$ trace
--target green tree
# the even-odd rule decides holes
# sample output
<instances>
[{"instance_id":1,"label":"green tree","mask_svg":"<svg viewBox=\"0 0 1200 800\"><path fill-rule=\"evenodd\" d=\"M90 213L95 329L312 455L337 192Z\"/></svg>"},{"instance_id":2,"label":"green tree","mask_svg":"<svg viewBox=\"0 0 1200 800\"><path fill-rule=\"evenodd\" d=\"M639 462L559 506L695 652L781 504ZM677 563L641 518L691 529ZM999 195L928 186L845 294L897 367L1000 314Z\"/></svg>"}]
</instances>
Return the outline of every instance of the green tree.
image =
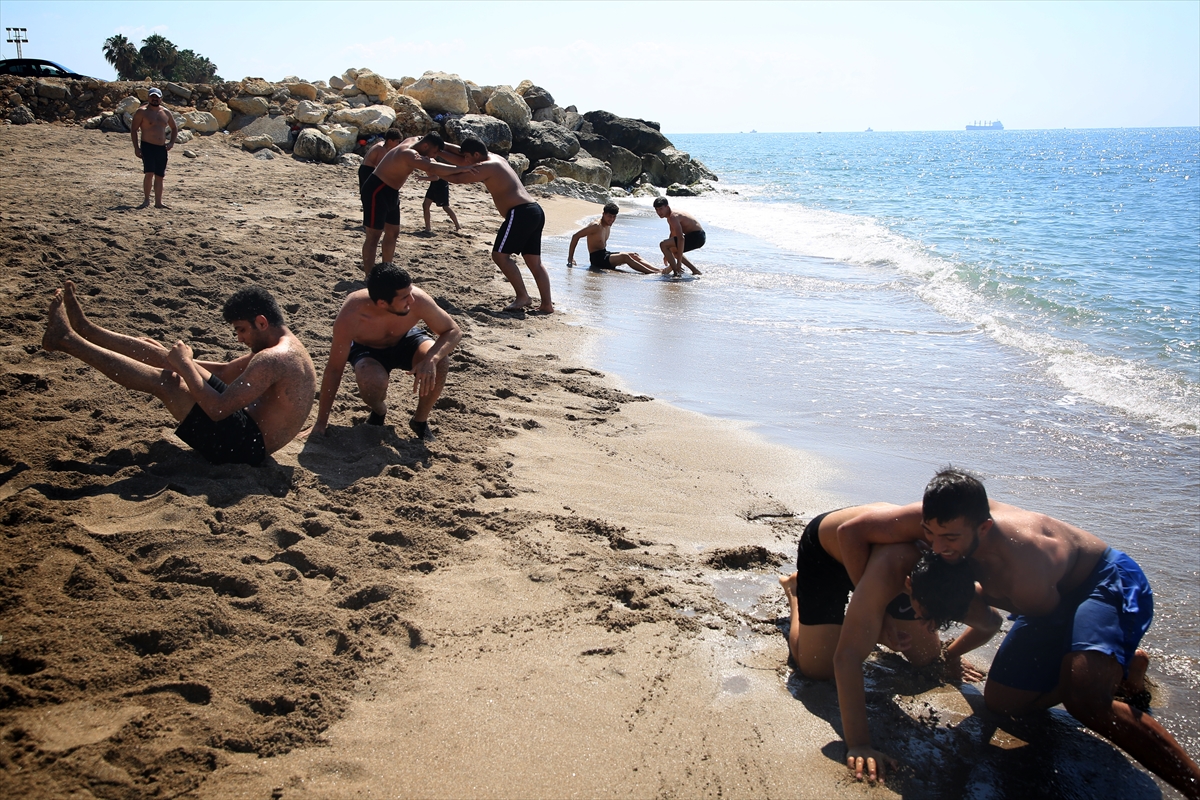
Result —
<instances>
[{"instance_id":1,"label":"green tree","mask_svg":"<svg viewBox=\"0 0 1200 800\"><path fill-rule=\"evenodd\" d=\"M178 51L175 45L164 37L158 34L152 34L142 41L142 46L138 52L142 61L151 71L151 77L158 79L166 78L178 59Z\"/></svg>"},{"instance_id":2,"label":"green tree","mask_svg":"<svg viewBox=\"0 0 1200 800\"><path fill-rule=\"evenodd\" d=\"M124 35L117 34L105 40L102 51L106 60L116 69L119 80L137 80L136 67L139 58L138 51L134 46Z\"/></svg>"},{"instance_id":3,"label":"green tree","mask_svg":"<svg viewBox=\"0 0 1200 800\"><path fill-rule=\"evenodd\" d=\"M187 83L211 83L216 75L217 66L208 59L189 49L186 49L178 52L176 60L167 77L171 80Z\"/></svg>"}]
</instances>

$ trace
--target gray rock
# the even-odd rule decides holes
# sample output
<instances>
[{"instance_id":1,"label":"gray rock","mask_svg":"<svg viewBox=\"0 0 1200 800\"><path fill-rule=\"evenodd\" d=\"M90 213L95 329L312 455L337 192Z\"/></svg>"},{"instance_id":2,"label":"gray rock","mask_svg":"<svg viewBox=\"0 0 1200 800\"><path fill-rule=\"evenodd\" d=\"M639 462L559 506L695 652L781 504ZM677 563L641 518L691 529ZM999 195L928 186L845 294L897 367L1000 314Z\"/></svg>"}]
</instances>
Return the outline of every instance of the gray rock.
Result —
<instances>
[{"instance_id":1,"label":"gray rock","mask_svg":"<svg viewBox=\"0 0 1200 800\"><path fill-rule=\"evenodd\" d=\"M263 96L240 96L229 99L228 103L229 107L238 113L251 116L263 116L268 113L270 107L268 102Z\"/></svg>"},{"instance_id":2,"label":"gray rock","mask_svg":"<svg viewBox=\"0 0 1200 800\"><path fill-rule=\"evenodd\" d=\"M349 84L348 82L337 76L331 76L328 82L329 88L339 91Z\"/></svg>"},{"instance_id":3,"label":"gray rock","mask_svg":"<svg viewBox=\"0 0 1200 800\"><path fill-rule=\"evenodd\" d=\"M363 157L354 153L346 153L338 156L338 164L342 166L348 166L356 169L364 161Z\"/></svg>"},{"instance_id":4,"label":"gray rock","mask_svg":"<svg viewBox=\"0 0 1200 800\"><path fill-rule=\"evenodd\" d=\"M526 154L533 160L548 158L569 159L577 154L580 148L579 142L573 133L553 123L531 121L527 130L514 133L513 149Z\"/></svg>"},{"instance_id":5,"label":"gray rock","mask_svg":"<svg viewBox=\"0 0 1200 800\"><path fill-rule=\"evenodd\" d=\"M396 112L396 117L391 126L401 132L402 137L422 136L434 130L437 126L429 115L424 110L419 102L408 96L402 94L391 97L391 106Z\"/></svg>"},{"instance_id":6,"label":"gray rock","mask_svg":"<svg viewBox=\"0 0 1200 800\"><path fill-rule=\"evenodd\" d=\"M328 113L328 109L324 105L308 100L301 100L297 105L293 114L297 121L306 124L315 124L323 122Z\"/></svg>"},{"instance_id":7,"label":"gray rock","mask_svg":"<svg viewBox=\"0 0 1200 800\"><path fill-rule=\"evenodd\" d=\"M427 70L420 79L402 90L404 94L417 100L427 111L466 114L469 110L466 83L457 75Z\"/></svg>"},{"instance_id":8,"label":"gray rock","mask_svg":"<svg viewBox=\"0 0 1200 800\"><path fill-rule=\"evenodd\" d=\"M612 171L605 162L587 155L583 155L569 160L550 158L538 161L535 168L544 166L550 168L560 178L568 178L607 189L612 181Z\"/></svg>"},{"instance_id":9,"label":"gray rock","mask_svg":"<svg viewBox=\"0 0 1200 800\"><path fill-rule=\"evenodd\" d=\"M26 105L22 104L12 109L8 116L8 120L13 124L22 125L29 124L35 122L35 118L31 110ZM118 132L124 132L126 130L123 126Z\"/></svg>"},{"instance_id":10,"label":"gray rock","mask_svg":"<svg viewBox=\"0 0 1200 800\"><path fill-rule=\"evenodd\" d=\"M570 107L564 111L562 125L570 130L578 132L581 128L584 122L583 116L573 109L575 107Z\"/></svg>"},{"instance_id":11,"label":"gray rock","mask_svg":"<svg viewBox=\"0 0 1200 800\"><path fill-rule=\"evenodd\" d=\"M312 84L300 81L286 83L286 87L289 93L294 97L302 100L313 101L317 100L317 87Z\"/></svg>"},{"instance_id":12,"label":"gray rock","mask_svg":"<svg viewBox=\"0 0 1200 800\"><path fill-rule=\"evenodd\" d=\"M591 184L579 182L569 178L559 178L548 183L531 188L531 192L536 195L556 195L572 197L599 204L607 202L610 196L607 190Z\"/></svg>"},{"instance_id":13,"label":"gray rock","mask_svg":"<svg viewBox=\"0 0 1200 800\"><path fill-rule=\"evenodd\" d=\"M452 119L445 123L445 132L446 140L454 144L459 144L467 138L478 139L492 152L507 156L512 147L512 134L508 125L502 120L486 115L470 114Z\"/></svg>"},{"instance_id":14,"label":"gray rock","mask_svg":"<svg viewBox=\"0 0 1200 800\"><path fill-rule=\"evenodd\" d=\"M674 197L688 197L699 196L702 192L689 186L678 183L673 183L665 189L666 195Z\"/></svg>"},{"instance_id":15,"label":"gray rock","mask_svg":"<svg viewBox=\"0 0 1200 800\"><path fill-rule=\"evenodd\" d=\"M551 122L566 127L566 112L556 105L546 107L537 109L533 111L532 119L536 121L542 121Z\"/></svg>"},{"instance_id":16,"label":"gray rock","mask_svg":"<svg viewBox=\"0 0 1200 800\"><path fill-rule=\"evenodd\" d=\"M357 128L360 133L371 134L380 134L386 132L396 120L396 112L391 106L383 105L373 105L358 109L345 109L334 112L328 119L332 122L339 123Z\"/></svg>"},{"instance_id":17,"label":"gray rock","mask_svg":"<svg viewBox=\"0 0 1200 800\"><path fill-rule=\"evenodd\" d=\"M262 134L247 137L243 140L242 145L243 149L252 152L256 152L261 149L274 147L275 144L270 136Z\"/></svg>"},{"instance_id":18,"label":"gray rock","mask_svg":"<svg viewBox=\"0 0 1200 800\"><path fill-rule=\"evenodd\" d=\"M35 80L36 96L56 100L62 100L70 97L70 91L66 86L44 79Z\"/></svg>"},{"instance_id":19,"label":"gray rock","mask_svg":"<svg viewBox=\"0 0 1200 800\"><path fill-rule=\"evenodd\" d=\"M530 160L524 154L516 153L511 153L506 157L510 166L519 177L530 169Z\"/></svg>"},{"instance_id":20,"label":"gray rock","mask_svg":"<svg viewBox=\"0 0 1200 800\"><path fill-rule=\"evenodd\" d=\"M185 149L183 152L183 156L189 158L194 159L198 157L198 154L194 151L190 149Z\"/></svg>"},{"instance_id":21,"label":"gray rock","mask_svg":"<svg viewBox=\"0 0 1200 800\"><path fill-rule=\"evenodd\" d=\"M214 115L208 112L202 111L194 111L183 115L184 119L184 126L188 129L203 133L213 133L220 129L219 123Z\"/></svg>"},{"instance_id":22,"label":"gray rock","mask_svg":"<svg viewBox=\"0 0 1200 800\"><path fill-rule=\"evenodd\" d=\"M532 112L521 97L508 86L500 86L495 88L492 94L486 102L485 107L487 114L502 120L507 124L514 135L518 135L529 127L532 116Z\"/></svg>"},{"instance_id":23,"label":"gray rock","mask_svg":"<svg viewBox=\"0 0 1200 800\"><path fill-rule=\"evenodd\" d=\"M582 116L591 124L594 132L606 138L613 144L621 146L639 155L660 152L663 148L671 146L671 142L658 131L639 120L618 117L606 111L592 111Z\"/></svg>"},{"instance_id":24,"label":"gray rock","mask_svg":"<svg viewBox=\"0 0 1200 800\"><path fill-rule=\"evenodd\" d=\"M523 99L532 111L550 107L554 105L554 100L551 94L546 90L540 86L532 85L522 93Z\"/></svg>"},{"instance_id":25,"label":"gray rock","mask_svg":"<svg viewBox=\"0 0 1200 800\"><path fill-rule=\"evenodd\" d=\"M286 117L281 115L253 118L248 124L235 129L232 122L229 129L238 131L247 138L259 136L267 136L273 145L283 148L289 145L291 129Z\"/></svg>"},{"instance_id":26,"label":"gray rock","mask_svg":"<svg viewBox=\"0 0 1200 800\"><path fill-rule=\"evenodd\" d=\"M83 124L84 129L92 130L93 129L99 129L104 118L102 114L92 117L85 120Z\"/></svg>"},{"instance_id":27,"label":"gray rock","mask_svg":"<svg viewBox=\"0 0 1200 800\"><path fill-rule=\"evenodd\" d=\"M271 160L275 158L275 153L268 149L264 149L256 153L254 157L260 160Z\"/></svg>"},{"instance_id":28,"label":"gray rock","mask_svg":"<svg viewBox=\"0 0 1200 800\"><path fill-rule=\"evenodd\" d=\"M241 89L247 95L258 97L269 97L275 93L276 87L272 84L259 77L259 78L246 77L241 83Z\"/></svg>"},{"instance_id":29,"label":"gray rock","mask_svg":"<svg viewBox=\"0 0 1200 800\"><path fill-rule=\"evenodd\" d=\"M295 157L329 163L333 163L337 160L338 152L332 140L327 136L314 129L303 129L298 136L293 151Z\"/></svg>"},{"instance_id":30,"label":"gray rock","mask_svg":"<svg viewBox=\"0 0 1200 800\"><path fill-rule=\"evenodd\" d=\"M652 154L647 154L642 156L642 168L643 172L648 178L649 182L656 186L660 186L664 187L672 183L667 179L665 163L656 155Z\"/></svg>"},{"instance_id":31,"label":"gray rock","mask_svg":"<svg viewBox=\"0 0 1200 800\"><path fill-rule=\"evenodd\" d=\"M694 182L693 171L690 165L691 160L690 155L672 147L668 147L659 152L657 156L663 162L665 170L665 176L668 184L681 184L686 185Z\"/></svg>"},{"instance_id":32,"label":"gray rock","mask_svg":"<svg viewBox=\"0 0 1200 800\"><path fill-rule=\"evenodd\" d=\"M605 138L596 134L590 133L576 132L575 134L580 144L581 148L593 156L602 160L607 160L611 157L612 147L611 143Z\"/></svg>"},{"instance_id":33,"label":"gray rock","mask_svg":"<svg viewBox=\"0 0 1200 800\"><path fill-rule=\"evenodd\" d=\"M103 119L100 125L100 130L105 132L122 133L128 133L129 129L124 120L123 115L119 114L111 114ZM25 108L21 106L17 108Z\"/></svg>"},{"instance_id":34,"label":"gray rock","mask_svg":"<svg viewBox=\"0 0 1200 800\"><path fill-rule=\"evenodd\" d=\"M522 177L522 181L525 186L533 186L547 184L559 177L552 169L545 165L541 165L533 168Z\"/></svg>"},{"instance_id":35,"label":"gray rock","mask_svg":"<svg viewBox=\"0 0 1200 800\"><path fill-rule=\"evenodd\" d=\"M643 171L642 159L632 152L623 147L612 146L607 161L612 171L612 181L613 185L625 186L631 184Z\"/></svg>"},{"instance_id":36,"label":"gray rock","mask_svg":"<svg viewBox=\"0 0 1200 800\"><path fill-rule=\"evenodd\" d=\"M192 91L181 85L173 82L164 82L163 88L170 93L185 100L190 100L193 95Z\"/></svg>"},{"instance_id":37,"label":"gray rock","mask_svg":"<svg viewBox=\"0 0 1200 800\"><path fill-rule=\"evenodd\" d=\"M719 177L705 166L699 159L692 158L691 163L698 180L719 181Z\"/></svg>"}]
</instances>

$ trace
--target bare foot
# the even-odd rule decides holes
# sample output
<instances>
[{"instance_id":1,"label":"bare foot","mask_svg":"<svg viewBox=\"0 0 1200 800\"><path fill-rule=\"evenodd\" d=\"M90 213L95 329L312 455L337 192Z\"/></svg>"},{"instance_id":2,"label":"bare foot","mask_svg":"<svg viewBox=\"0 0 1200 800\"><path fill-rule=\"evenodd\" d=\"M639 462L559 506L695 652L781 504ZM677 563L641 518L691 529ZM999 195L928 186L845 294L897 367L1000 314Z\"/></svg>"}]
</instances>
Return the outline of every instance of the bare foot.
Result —
<instances>
[{"instance_id":1,"label":"bare foot","mask_svg":"<svg viewBox=\"0 0 1200 800\"><path fill-rule=\"evenodd\" d=\"M58 289L50 303L47 314L47 325L42 342L43 349L50 351L62 350L65 341L72 333L67 315L63 307L63 289Z\"/></svg>"},{"instance_id":2,"label":"bare foot","mask_svg":"<svg viewBox=\"0 0 1200 800\"><path fill-rule=\"evenodd\" d=\"M138 209L144 209L150 207L150 198L146 197L142 203L138 206L135 207Z\"/></svg>"},{"instance_id":3,"label":"bare foot","mask_svg":"<svg viewBox=\"0 0 1200 800\"><path fill-rule=\"evenodd\" d=\"M1141 649L1137 649L1128 666L1128 676L1119 684L1119 688L1124 690L1131 695L1144 691L1146 687L1146 674L1149 663L1148 653Z\"/></svg>"},{"instance_id":4,"label":"bare foot","mask_svg":"<svg viewBox=\"0 0 1200 800\"><path fill-rule=\"evenodd\" d=\"M156 203L154 208L161 209L170 210L170 206L167 205L162 203Z\"/></svg>"},{"instance_id":5,"label":"bare foot","mask_svg":"<svg viewBox=\"0 0 1200 800\"><path fill-rule=\"evenodd\" d=\"M784 591L786 596L790 597L796 594L798 576L798 572L794 572L789 575L779 577L779 581Z\"/></svg>"},{"instance_id":6,"label":"bare foot","mask_svg":"<svg viewBox=\"0 0 1200 800\"><path fill-rule=\"evenodd\" d=\"M68 279L63 281L62 294L63 303L71 328L82 335L89 328L90 324L77 298L76 287L73 281Z\"/></svg>"},{"instance_id":7,"label":"bare foot","mask_svg":"<svg viewBox=\"0 0 1200 800\"><path fill-rule=\"evenodd\" d=\"M531 307L532 305L532 298L527 298L523 300L517 300L507 306L502 310L505 312L511 312L522 311Z\"/></svg>"},{"instance_id":8,"label":"bare foot","mask_svg":"<svg viewBox=\"0 0 1200 800\"><path fill-rule=\"evenodd\" d=\"M543 304L537 309L538 313L547 314L552 314L555 310L552 304Z\"/></svg>"}]
</instances>

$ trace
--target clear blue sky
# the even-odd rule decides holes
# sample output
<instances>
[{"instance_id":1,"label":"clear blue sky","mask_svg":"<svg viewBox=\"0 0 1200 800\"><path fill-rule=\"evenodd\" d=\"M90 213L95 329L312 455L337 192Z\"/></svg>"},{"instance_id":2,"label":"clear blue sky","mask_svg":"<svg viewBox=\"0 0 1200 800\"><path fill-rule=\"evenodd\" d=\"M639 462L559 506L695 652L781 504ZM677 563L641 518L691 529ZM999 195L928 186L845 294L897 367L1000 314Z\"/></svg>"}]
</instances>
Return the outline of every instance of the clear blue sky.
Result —
<instances>
[{"instance_id":1,"label":"clear blue sky","mask_svg":"<svg viewBox=\"0 0 1200 800\"><path fill-rule=\"evenodd\" d=\"M1200 2L739 3L447 2L73 2L0 0L0 25L29 28L25 56L49 58L97 78L116 78L100 51L105 38L121 32L136 43L156 32L213 60L226 80L258 75L273 81L291 73L310 80L325 79L350 67L368 67L388 77L417 76L429 69L453 72L481 84L516 84L527 77L548 89L560 104L658 120L667 133L762 131L921 130L957 129L975 119L1001 119L1008 128L1200 126ZM15 45L4 43L3 57L15 57Z\"/></svg>"}]
</instances>

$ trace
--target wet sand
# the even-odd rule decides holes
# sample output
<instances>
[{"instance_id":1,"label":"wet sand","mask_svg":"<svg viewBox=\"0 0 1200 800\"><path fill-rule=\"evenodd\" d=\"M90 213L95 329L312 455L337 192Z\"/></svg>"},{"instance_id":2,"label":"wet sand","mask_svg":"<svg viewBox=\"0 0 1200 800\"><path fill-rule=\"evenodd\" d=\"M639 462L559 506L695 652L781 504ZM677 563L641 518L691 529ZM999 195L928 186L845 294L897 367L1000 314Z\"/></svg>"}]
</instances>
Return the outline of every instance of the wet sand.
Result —
<instances>
[{"instance_id":1,"label":"wet sand","mask_svg":"<svg viewBox=\"0 0 1200 800\"><path fill-rule=\"evenodd\" d=\"M1060 716L1037 730L999 731L970 712L976 700L881 653L871 668L871 700L881 746L908 762L887 789L867 790L845 776L833 685L790 679L779 621L786 608L770 581L788 567L804 520L837 504L837 475L816 457L772 445L746 430L632 395L581 357L589 332L571 323L570 308L552 316L500 314L512 293L486 253L501 219L479 186L451 189L463 236L435 208L432 237L421 236L421 181L405 187L398 259L465 331L431 422L439 437L427 446L408 438L409 381L394 379L387 427L370 429L347 372L324 440L291 442L260 468L208 466L172 436L173 421L155 400L126 391L70 357L40 349L47 301L63 277L77 280L87 313L106 328L192 343L199 357L222 361L243 352L219 314L222 301L239 286L257 282L273 290L322 371L335 310L359 282L360 215L354 168L254 158L215 135L173 149L167 179L167 211L139 210L141 171L126 137L47 125L0 128L3 180L0 340L0 794L29 797L461 797L671 796L956 797L991 786L1003 797L1021 789L1102 786L1125 796L1156 796L1153 781ZM547 198L548 234L569 231L597 205Z\"/></svg>"}]
</instances>

